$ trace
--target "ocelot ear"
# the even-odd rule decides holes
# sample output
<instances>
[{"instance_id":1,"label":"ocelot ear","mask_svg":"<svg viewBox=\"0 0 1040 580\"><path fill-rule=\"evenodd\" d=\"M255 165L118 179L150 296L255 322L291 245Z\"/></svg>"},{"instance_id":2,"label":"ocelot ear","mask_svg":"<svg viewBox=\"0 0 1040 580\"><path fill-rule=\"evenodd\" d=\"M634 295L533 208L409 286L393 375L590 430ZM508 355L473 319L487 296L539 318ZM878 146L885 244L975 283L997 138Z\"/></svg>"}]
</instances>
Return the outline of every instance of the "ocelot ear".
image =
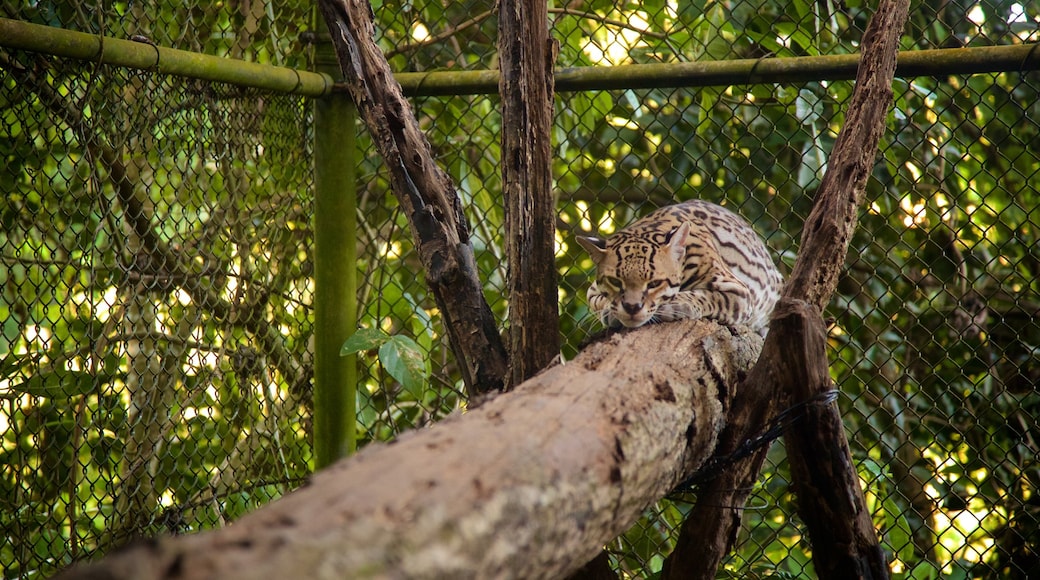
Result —
<instances>
[{"instance_id":1,"label":"ocelot ear","mask_svg":"<svg viewBox=\"0 0 1040 580\"><path fill-rule=\"evenodd\" d=\"M606 241L602 239L594 237L576 236L577 241L589 254L595 263L598 265L606 255Z\"/></svg>"},{"instance_id":2,"label":"ocelot ear","mask_svg":"<svg viewBox=\"0 0 1040 580\"><path fill-rule=\"evenodd\" d=\"M689 232L691 227L689 222L685 222L671 231L668 244L673 260L680 261L684 259L686 251L686 244Z\"/></svg>"}]
</instances>

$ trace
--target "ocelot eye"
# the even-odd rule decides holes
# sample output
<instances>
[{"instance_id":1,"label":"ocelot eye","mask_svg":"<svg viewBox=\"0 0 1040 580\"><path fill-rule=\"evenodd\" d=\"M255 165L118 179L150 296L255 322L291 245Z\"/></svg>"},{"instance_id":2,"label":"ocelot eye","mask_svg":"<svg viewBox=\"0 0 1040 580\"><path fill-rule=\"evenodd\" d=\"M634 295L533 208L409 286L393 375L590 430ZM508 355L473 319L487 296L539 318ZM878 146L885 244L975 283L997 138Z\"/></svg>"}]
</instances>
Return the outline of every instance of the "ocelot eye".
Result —
<instances>
[{"instance_id":1,"label":"ocelot eye","mask_svg":"<svg viewBox=\"0 0 1040 580\"><path fill-rule=\"evenodd\" d=\"M657 288L663 285L667 281L660 279L656 279L648 282L646 288L651 289Z\"/></svg>"},{"instance_id":2,"label":"ocelot eye","mask_svg":"<svg viewBox=\"0 0 1040 580\"><path fill-rule=\"evenodd\" d=\"M601 284L605 284L615 289L620 289L624 286L621 280L615 277L609 276L604 276L601 280Z\"/></svg>"}]
</instances>

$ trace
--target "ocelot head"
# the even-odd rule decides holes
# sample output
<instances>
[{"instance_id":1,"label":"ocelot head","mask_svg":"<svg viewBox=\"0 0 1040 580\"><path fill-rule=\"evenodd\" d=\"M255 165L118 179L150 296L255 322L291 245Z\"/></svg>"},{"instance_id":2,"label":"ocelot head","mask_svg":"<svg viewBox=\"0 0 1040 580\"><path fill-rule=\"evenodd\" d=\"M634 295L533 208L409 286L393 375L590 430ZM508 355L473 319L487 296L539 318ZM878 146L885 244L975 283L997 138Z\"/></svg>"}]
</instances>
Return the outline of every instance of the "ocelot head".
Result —
<instances>
[{"instance_id":1,"label":"ocelot head","mask_svg":"<svg viewBox=\"0 0 1040 580\"><path fill-rule=\"evenodd\" d=\"M668 231L636 236L623 231L608 239L578 236L577 240L589 253L597 268L596 282L588 289L590 307L606 321L616 319L627 327L638 327L653 319L660 305L678 293L682 284L686 242L690 227L689 223L685 223Z\"/></svg>"}]
</instances>

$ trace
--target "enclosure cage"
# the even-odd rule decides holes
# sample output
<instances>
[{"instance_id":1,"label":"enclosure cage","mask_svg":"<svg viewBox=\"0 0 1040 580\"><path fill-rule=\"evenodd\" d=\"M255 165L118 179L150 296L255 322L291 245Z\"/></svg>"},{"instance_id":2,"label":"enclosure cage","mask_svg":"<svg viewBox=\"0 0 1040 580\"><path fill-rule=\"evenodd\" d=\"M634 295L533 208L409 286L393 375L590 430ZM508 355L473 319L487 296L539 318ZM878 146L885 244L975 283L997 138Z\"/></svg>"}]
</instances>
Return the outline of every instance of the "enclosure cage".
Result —
<instances>
[{"instance_id":1,"label":"enclosure cage","mask_svg":"<svg viewBox=\"0 0 1040 580\"><path fill-rule=\"evenodd\" d=\"M388 353L373 349L356 354L356 446L390 439L466 408L466 395L407 228L369 137L352 116L337 131L356 133L356 148L323 151L321 104L339 98L320 56L328 41L311 2L247 2L4 2L0 27L0 221L0 466L0 563L6 579L49 574L74 561L99 557L133 537L216 528L296 487L315 469L312 384L316 346L314 239L325 226L346 237L339 268L348 271L356 328L377 329L423 355L424 369L414 381L387 372ZM839 288L826 312L831 371L860 479L893 572L905 578L1018 577L1040 569L1040 192L1040 9L1034 1L914 0L899 62L893 105ZM562 355L571 359L583 339L600 327L583 299L594 265L573 238L589 231L608 234L657 206L697 197L722 204L748 218L788 272L854 83L829 65L856 53L873 5L862 1L578 0L548 6L559 68L789 59L789 77L741 82L646 76L630 87L621 76L598 88L578 90L558 82L553 129L553 185L558 207L556 245ZM465 209L486 298L504 328L508 303L499 163L501 125L496 87L430 96L429 80L496 68L496 4L490 0L435 2L374 0L378 43L408 91L438 161L454 182ZM747 510L740 538L719 577L799 577L813 572L794 506L781 444L775 444ZM672 546L689 503L664 499L605 549L622 577L654 577ZM316 211L315 174L346 168L355 173L347 190L357 221Z\"/></svg>"}]
</instances>

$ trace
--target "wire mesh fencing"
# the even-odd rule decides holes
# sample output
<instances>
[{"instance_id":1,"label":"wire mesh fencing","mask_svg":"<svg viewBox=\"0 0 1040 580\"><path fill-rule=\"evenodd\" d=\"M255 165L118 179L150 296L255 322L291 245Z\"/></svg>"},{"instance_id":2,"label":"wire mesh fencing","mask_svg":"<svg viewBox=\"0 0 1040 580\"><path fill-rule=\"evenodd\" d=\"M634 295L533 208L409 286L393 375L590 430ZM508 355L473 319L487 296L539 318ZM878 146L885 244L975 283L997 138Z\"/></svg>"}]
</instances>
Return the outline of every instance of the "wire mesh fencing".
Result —
<instances>
[{"instance_id":1,"label":"wire mesh fencing","mask_svg":"<svg viewBox=\"0 0 1040 580\"><path fill-rule=\"evenodd\" d=\"M0 558L7 577L46 571L139 536L218 526L296 486L311 469L308 421L311 326L308 249L312 200L308 132L309 108L301 98L259 94L232 87L25 54L5 53L0 145L6 162L0 174L5 196L0 259L3 389L3 542Z\"/></svg>"},{"instance_id":2,"label":"wire mesh fencing","mask_svg":"<svg viewBox=\"0 0 1040 580\"><path fill-rule=\"evenodd\" d=\"M311 106L305 99L0 49L2 236L0 240L0 386L4 440L2 524L7 540L0 548L5 577L26 576L107 550L131 536L217 527L295 486L311 470L310 385L313 328ZM831 367L857 467L893 571L915 577L1022 577L1038 567L1040 418L1039 373L1040 78L1034 71L896 79L895 105L842 279L828 312ZM561 328L566 358L599 325L583 300L594 266L573 240L578 233L611 233L654 207L696 197L725 204L750 219L787 272L852 90L851 81L825 81L721 87L570 92L557 95L553 138ZM604 1L549 7L562 67L853 53L872 10L865 3ZM432 368L421 390L405 388L386 373L375 352L360 356L358 403L360 443L387 440L465 407L464 392L410 238L375 152L362 132L358 173L359 323L415 339ZM140 35L160 45L305 68L312 5L256 2L204 10L189 3L88 7L59 3L4 9L18 18L122 37ZM464 202L486 297L504 326L508 306L499 167L500 120L494 95L416 98L419 120ZM395 70L482 69L496 66L494 2L374 2L380 42ZM747 511L741 539L719 576L811 575L810 551L802 538L780 444L776 446ZM1040 15L1030 2L914 2L904 42L905 50L1035 42L1040 36ZM613 566L626 577L652 577L670 551L690 498L665 499L608 548Z\"/></svg>"}]
</instances>

